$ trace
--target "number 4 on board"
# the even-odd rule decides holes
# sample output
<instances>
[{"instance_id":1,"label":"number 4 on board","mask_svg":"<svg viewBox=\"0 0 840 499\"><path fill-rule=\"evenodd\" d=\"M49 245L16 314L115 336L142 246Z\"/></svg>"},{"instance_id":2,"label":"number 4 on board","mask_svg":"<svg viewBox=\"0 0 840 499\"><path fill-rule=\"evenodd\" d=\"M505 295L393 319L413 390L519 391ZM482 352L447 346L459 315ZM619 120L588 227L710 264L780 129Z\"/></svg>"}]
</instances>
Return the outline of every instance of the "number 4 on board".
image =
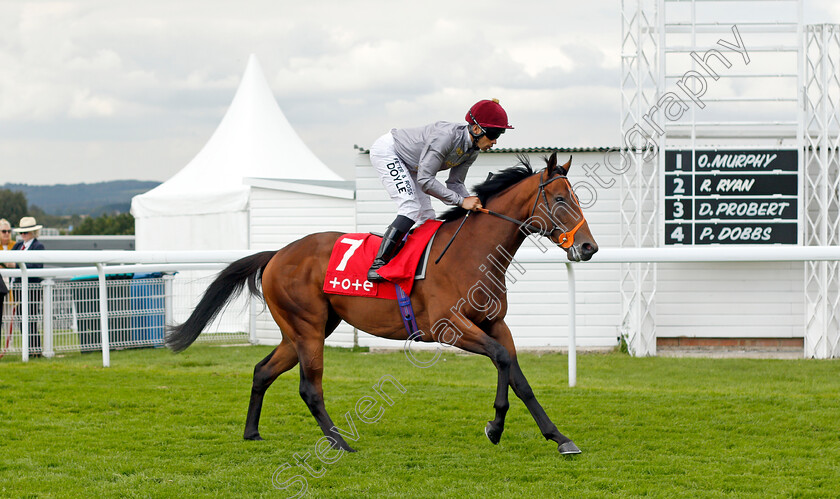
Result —
<instances>
[{"instance_id":1,"label":"number 4 on board","mask_svg":"<svg viewBox=\"0 0 840 499\"><path fill-rule=\"evenodd\" d=\"M684 238L683 229L681 225L678 225L672 232L670 236L672 239L678 242L683 242Z\"/></svg>"}]
</instances>

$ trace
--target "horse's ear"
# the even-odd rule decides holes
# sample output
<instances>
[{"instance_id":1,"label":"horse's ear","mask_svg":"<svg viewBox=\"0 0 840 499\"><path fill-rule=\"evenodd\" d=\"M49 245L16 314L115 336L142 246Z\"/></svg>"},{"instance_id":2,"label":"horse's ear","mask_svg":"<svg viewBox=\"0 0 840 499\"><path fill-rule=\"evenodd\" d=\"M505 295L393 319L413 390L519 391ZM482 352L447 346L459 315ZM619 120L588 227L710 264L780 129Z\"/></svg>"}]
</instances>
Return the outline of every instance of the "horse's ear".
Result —
<instances>
[{"instance_id":1,"label":"horse's ear","mask_svg":"<svg viewBox=\"0 0 840 499\"><path fill-rule=\"evenodd\" d=\"M559 168L557 169L561 171L563 175L567 175L571 165L572 160L572 156L570 154L570 157L568 161L563 165L558 167Z\"/></svg>"},{"instance_id":2,"label":"horse's ear","mask_svg":"<svg viewBox=\"0 0 840 499\"><path fill-rule=\"evenodd\" d=\"M546 160L547 164L547 171L551 173L549 174L554 173L554 172L557 166L557 155L556 151L551 154L551 156Z\"/></svg>"}]
</instances>

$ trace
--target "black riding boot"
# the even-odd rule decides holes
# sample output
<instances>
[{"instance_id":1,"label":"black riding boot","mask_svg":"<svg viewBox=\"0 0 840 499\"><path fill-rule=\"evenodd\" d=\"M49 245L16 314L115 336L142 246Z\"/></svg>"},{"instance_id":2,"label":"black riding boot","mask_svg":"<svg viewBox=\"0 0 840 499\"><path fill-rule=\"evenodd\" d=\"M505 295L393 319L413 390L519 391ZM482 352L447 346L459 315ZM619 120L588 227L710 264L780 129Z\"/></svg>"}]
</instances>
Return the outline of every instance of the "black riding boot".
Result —
<instances>
[{"instance_id":1,"label":"black riding boot","mask_svg":"<svg viewBox=\"0 0 840 499\"><path fill-rule=\"evenodd\" d=\"M376 256L367 274L367 280L371 282L380 282L385 280L376 272L382 267L388 263L398 251L403 238L406 232L402 231L390 225L384 235L380 246Z\"/></svg>"}]
</instances>

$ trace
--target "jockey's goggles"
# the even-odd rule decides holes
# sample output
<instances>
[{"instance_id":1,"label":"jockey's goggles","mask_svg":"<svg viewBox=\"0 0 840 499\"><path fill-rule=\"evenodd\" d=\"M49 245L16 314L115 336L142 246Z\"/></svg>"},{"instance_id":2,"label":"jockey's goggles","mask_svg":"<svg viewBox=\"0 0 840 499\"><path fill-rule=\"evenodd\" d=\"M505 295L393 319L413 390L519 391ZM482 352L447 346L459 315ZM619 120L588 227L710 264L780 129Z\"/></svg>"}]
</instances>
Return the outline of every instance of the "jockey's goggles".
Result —
<instances>
[{"instance_id":1,"label":"jockey's goggles","mask_svg":"<svg viewBox=\"0 0 840 499\"><path fill-rule=\"evenodd\" d=\"M488 139L493 140L497 140L505 131L505 129L499 128L489 128L485 129L482 127L484 134Z\"/></svg>"}]
</instances>

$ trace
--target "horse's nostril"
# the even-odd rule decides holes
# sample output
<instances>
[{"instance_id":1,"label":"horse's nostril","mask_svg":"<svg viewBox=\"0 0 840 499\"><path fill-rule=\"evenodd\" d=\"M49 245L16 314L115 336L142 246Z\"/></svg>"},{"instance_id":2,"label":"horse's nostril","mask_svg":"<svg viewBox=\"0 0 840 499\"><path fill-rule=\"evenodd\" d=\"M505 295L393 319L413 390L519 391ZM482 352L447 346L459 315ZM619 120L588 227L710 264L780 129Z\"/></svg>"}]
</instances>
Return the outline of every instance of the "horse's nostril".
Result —
<instances>
[{"instance_id":1,"label":"horse's nostril","mask_svg":"<svg viewBox=\"0 0 840 499\"><path fill-rule=\"evenodd\" d=\"M597 252L597 247L593 245L590 243L584 243L582 246L582 251L586 254L591 255Z\"/></svg>"}]
</instances>

